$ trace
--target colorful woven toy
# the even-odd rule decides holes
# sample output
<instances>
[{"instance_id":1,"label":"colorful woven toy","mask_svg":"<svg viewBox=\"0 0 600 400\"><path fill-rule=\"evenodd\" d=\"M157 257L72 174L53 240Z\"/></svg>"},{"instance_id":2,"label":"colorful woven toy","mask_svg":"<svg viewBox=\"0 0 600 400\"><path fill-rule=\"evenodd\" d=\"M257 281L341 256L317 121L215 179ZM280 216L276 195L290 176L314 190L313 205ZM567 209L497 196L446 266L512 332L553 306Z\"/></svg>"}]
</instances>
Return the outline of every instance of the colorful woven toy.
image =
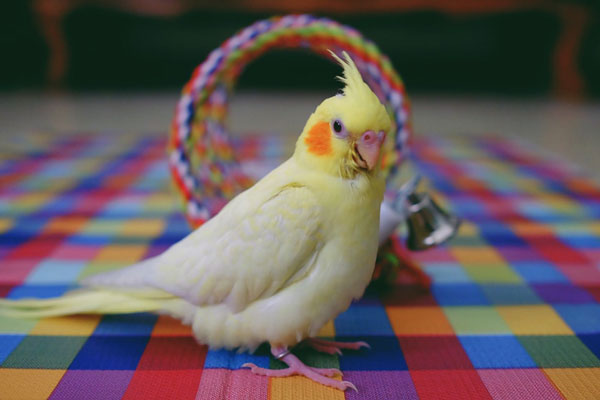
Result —
<instances>
[{"instance_id":1,"label":"colorful woven toy","mask_svg":"<svg viewBox=\"0 0 600 400\"><path fill-rule=\"evenodd\" d=\"M395 177L398 167L407 154L407 145L411 132L409 115L410 109L403 83L386 56L381 53L375 44L365 38L356 30L326 18L319 18L308 15L289 15L256 22L233 36L209 54L205 61L195 69L189 82L185 85L172 123L169 150L170 169L177 188L185 203L187 217L192 227L198 227L217 213L233 196L252 185L252 179L242 172L233 150L225 123L228 97L233 90L236 80L247 64L269 50L281 48L305 48L331 59L328 49L338 54L345 50L353 58L363 77L392 115L394 123L394 147L383 156L384 167L387 172L388 190L386 196L391 203L400 193L389 184Z\"/></svg>"}]
</instances>

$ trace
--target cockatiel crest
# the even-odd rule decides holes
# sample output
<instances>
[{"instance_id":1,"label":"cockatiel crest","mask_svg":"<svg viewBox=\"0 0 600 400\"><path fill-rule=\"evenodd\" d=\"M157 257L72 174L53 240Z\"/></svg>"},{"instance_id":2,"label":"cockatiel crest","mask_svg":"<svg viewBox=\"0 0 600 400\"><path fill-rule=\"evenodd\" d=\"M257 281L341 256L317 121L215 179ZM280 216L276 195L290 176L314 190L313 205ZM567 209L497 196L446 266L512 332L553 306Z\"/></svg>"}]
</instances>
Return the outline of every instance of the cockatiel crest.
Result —
<instances>
[{"instance_id":1,"label":"cockatiel crest","mask_svg":"<svg viewBox=\"0 0 600 400\"><path fill-rule=\"evenodd\" d=\"M363 80L354 62L347 53L343 51L344 61L334 53L330 52L343 68L343 76L337 78L345 84L342 93L324 100L310 117L296 144L296 151L301 159L306 159L307 163L322 169L332 174L337 174L345 178L354 178L358 172L368 170L379 169L379 152L386 133L390 130L391 122L386 110L377 97Z\"/></svg>"},{"instance_id":2,"label":"cockatiel crest","mask_svg":"<svg viewBox=\"0 0 600 400\"><path fill-rule=\"evenodd\" d=\"M302 375L317 382L343 390L355 385L331 378L340 370L307 367L288 349L302 341L320 351L341 355L341 349L355 349L365 346L365 342L349 343L328 342L315 337L323 326L349 307L352 300L361 297L372 276L378 247L379 215L385 185L380 166L380 149L391 123L384 107L365 83L350 56L344 52L344 60L331 53L343 68L343 93L324 100L309 118L297 142L293 156L251 187L231 200L216 216L161 254L125 268L89 277L81 282L84 288L54 299L0 300L0 314L21 317L42 317L81 313L119 313L152 312L170 315L191 326L196 340L215 348L235 348L252 351L263 342L269 342L273 356L289 365L288 369L271 371L246 363L253 373L272 376Z\"/></svg>"}]
</instances>

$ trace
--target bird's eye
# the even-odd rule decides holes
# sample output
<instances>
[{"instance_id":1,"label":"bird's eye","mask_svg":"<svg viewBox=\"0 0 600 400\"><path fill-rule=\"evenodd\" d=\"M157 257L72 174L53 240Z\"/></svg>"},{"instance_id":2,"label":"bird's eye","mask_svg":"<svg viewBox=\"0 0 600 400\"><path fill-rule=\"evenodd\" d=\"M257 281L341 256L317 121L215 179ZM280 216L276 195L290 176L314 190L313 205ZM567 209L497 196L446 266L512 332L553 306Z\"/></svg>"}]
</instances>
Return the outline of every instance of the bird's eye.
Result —
<instances>
[{"instance_id":1,"label":"bird's eye","mask_svg":"<svg viewBox=\"0 0 600 400\"><path fill-rule=\"evenodd\" d=\"M332 128L336 135L336 136L344 138L346 135L345 129L343 123L338 119L337 119L332 122Z\"/></svg>"}]
</instances>

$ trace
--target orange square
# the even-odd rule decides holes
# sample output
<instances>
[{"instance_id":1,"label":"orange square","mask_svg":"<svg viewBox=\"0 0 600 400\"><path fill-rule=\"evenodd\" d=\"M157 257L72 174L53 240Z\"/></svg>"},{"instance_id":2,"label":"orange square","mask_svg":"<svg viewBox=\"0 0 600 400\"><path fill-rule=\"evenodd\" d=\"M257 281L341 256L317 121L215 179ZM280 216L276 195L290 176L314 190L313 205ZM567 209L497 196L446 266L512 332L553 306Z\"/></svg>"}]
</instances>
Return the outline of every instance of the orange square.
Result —
<instances>
[{"instance_id":1,"label":"orange square","mask_svg":"<svg viewBox=\"0 0 600 400\"><path fill-rule=\"evenodd\" d=\"M14 369L2 368L0 371L0 378L1 398L4 400L28 400L47 399L60 381L66 370L46 369Z\"/></svg>"},{"instance_id":2,"label":"orange square","mask_svg":"<svg viewBox=\"0 0 600 400\"><path fill-rule=\"evenodd\" d=\"M440 307L430 306L423 306L421 307L387 307L386 311L393 330L396 335L405 335L409 336L416 335L453 335L454 331L446 316Z\"/></svg>"},{"instance_id":3,"label":"orange square","mask_svg":"<svg viewBox=\"0 0 600 400\"><path fill-rule=\"evenodd\" d=\"M543 224L532 222L520 222L512 224L511 223L511 227L516 234L526 236L534 236L553 235L554 233L552 229L548 226Z\"/></svg>"},{"instance_id":4,"label":"orange square","mask_svg":"<svg viewBox=\"0 0 600 400\"><path fill-rule=\"evenodd\" d=\"M54 218L43 228L46 233L76 233L80 231L84 225L88 222L89 218L85 217L69 216L63 216Z\"/></svg>"},{"instance_id":5,"label":"orange square","mask_svg":"<svg viewBox=\"0 0 600 400\"><path fill-rule=\"evenodd\" d=\"M192 330L189 325L185 325L178 320L174 318L167 316L161 315L155 324L152 332L152 336L193 336Z\"/></svg>"},{"instance_id":6,"label":"orange square","mask_svg":"<svg viewBox=\"0 0 600 400\"><path fill-rule=\"evenodd\" d=\"M489 247L452 247L450 250L451 254L455 257L457 261L464 265L471 264L500 264L504 263L503 258L493 249Z\"/></svg>"},{"instance_id":7,"label":"orange square","mask_svg":"<svg viewBox=\"0 0 600 400\"><path fill-rule=\"evenodd\" d=\"M94 259L94 261L101 261L134 263L141 260L147 251L147 245L109 245L101 250Z\"/></svg>"},{"instance_id":8,"label":"orange square","mask_svg":"<svg viewBox=\"0 0 600 400\"><path fill-rule=\"evenodd\" d=\"M574 333L554 310L551 306L545 305L520 305L518 306L497 306L497 310L515 335L573 335Z\"/></svg>"},{"instance_id":9,"label":"orange square","mask_svg":"<svg viewBox=\"0 0 600 400\"><path fill-rule=\"evenodd\" d=\"M543 370L552 382L560 391L563 396L567 399L579 399L583 400L590 399L600 399L600 368L549 368Z\"/></svg>"},{"instance_id":10,"label":"orange square","mask_svg":"<svg viewBox=\"0 0 600 400\"><path fill-rule=\"evenodd\" d=\"M54 317L41 319L29 333L31 335L35 335L84 336L88 336L92 334L99 322L101 317L100 315L75 315L71 316Z\"/></svg>"}]
</instances>

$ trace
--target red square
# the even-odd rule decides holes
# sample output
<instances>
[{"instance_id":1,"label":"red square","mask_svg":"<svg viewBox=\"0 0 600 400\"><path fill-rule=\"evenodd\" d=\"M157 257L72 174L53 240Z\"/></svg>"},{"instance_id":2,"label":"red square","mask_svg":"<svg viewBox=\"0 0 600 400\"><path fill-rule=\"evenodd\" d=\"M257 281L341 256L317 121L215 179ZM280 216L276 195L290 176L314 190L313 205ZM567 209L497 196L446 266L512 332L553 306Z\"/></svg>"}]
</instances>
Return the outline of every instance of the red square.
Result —
<instances>
[{"instance_id":1,"label":"red square","mask_svg":"<svg viewBox=\"0 0 600 400\"><path fill-rule=\"evenodd\" d=\"M464 350L460 342L456 336L403 336L398 338L402 350L409 370L426 370L445 369L443 370L473 369L472 364Z\"/></svg>"},{"instance_id":2,"label":"red square","mask_svg":"<svg viewBox=\"0 0 600 400\"><path fill-rule=\"evenodd\" d=\"M199 345L193 338L188 336L166 337L162 337L152 336L149 341L138 365L138 370L171 370L194 369L202 369L204 365L207 352L207 346Z\"/></svg>"},{"instance_id":3,"label":"red square","mask_svg":"<svg viewBox=\"0 0 600 400\"><path fill-rule=\"evenodd\" d=\"M29 241L17 247L6 256L5 259L36 259L40 260L48 257L64 240L64 236L58 236L54 235L51 237L41 237Z\"/></svg>"},{"instance_id":4,"label":"red square","mask_svg":"<svg viewBox=\"0 0 600 400\"><path fill-rule=\"evenodd\" d=\"M421 400L435 399L454 400L475 399L479 400L492 399L488 391L477 372L474 370L440 370L430 371L425 370L421 371L410 371L418 395Z\"/></svg>"},{"instance_id":5,"label":"red square","mask_svg":"<svg viewBox=\"0 0 600 400\"><path fill-rule=\"evenodd\" d=\"M197 370L163 370L159 371L137 370L134 374L122 399L127 400L134 400L143 399L147 400L154 399L172 399L191 400L195 399L203 370L198 368Z\"/></svg>"},{"instance_id":6,"label":"red square","mask_svg":"<svg viewBox=\"0 0 600 400\"><path fill-rule=\"evenodd\" d=\"M538 239L527 239L543 257L549 261L559 264L563 263L568 264L585 264L591 262L585 256L557 239L553 237L546 237Z\"/></svg>"}]
</instances>

